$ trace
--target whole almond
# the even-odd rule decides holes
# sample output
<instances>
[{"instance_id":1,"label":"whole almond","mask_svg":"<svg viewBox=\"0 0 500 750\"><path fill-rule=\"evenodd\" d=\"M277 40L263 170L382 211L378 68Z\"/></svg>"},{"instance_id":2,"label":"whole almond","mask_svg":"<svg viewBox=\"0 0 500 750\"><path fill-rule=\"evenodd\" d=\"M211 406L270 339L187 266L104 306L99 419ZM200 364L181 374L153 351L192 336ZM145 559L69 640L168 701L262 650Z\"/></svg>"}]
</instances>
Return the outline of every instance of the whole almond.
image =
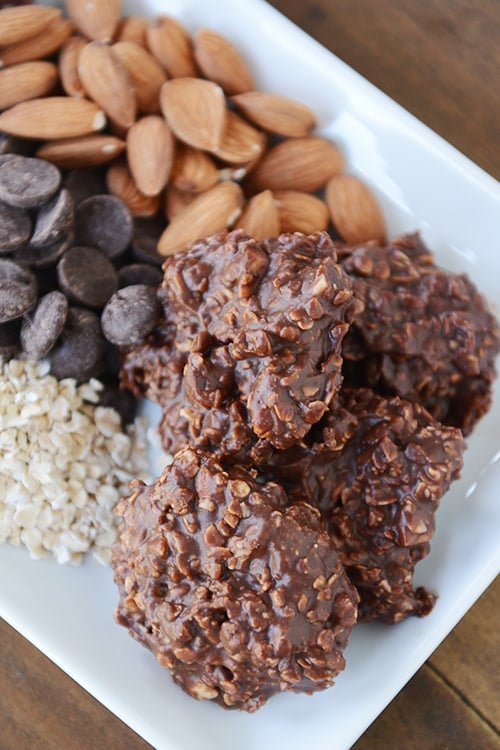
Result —
<instances>
[{"instance_id":1,"label":"whole almond","mask_svg":"<svg viewBox=\"0 0 500 750\"><path fill-rule=\"evenodd\" d=\"M25 62L0 71L0 109L6 109L24 101L45 96L54 89L58 81L58 74L57 67L52 63L41 61Z\"/></svg>"},{"instance_id":2,"label":"whole almond","mask_svg":"<svg viewBox=\"0 0 500 750\"><path fill-rule=\"evenodd\" d=\"M73 21L78 30L89 39L104 42L110 42L113 38L118 25L121 13L121 0L66 0L66 10L68 15Z\"/></svg>"},{"instance_id":3,"label":"whole almond","mask_svg":"<svg viewBox=\"0 0 500 750\"><path fill-rule=\"evenodd\" d=\"M173 218L161 236L158 245L158 252L162 255L171 255L183 250L189 243L232 226L240 214L243 201L243 194L240 186L233 182L228 181L219 184L196 197L191 204Z\"/></svg>"},{"instance_id":4,"label":"whole almond","mask_svg":"<svg viewBox=\"0 0 500 750\"><path fill-rule=\"evenodd\" d=\"M0 12L0 45L10 45L27 39L40 33L51 22L55 19L61 17L61 11L56 8L31 4L22 6L3 8Z\"/></svg>"},{"instance_id":5,"label":"whole almond","mask_svg":"<svg viewBox=\"0 0 500 750\"><path fill-rule=\"evenodd\" d=\"M315 196L308 193L292 190L282 190L274 193L280 218L282 232L301 232L305 234L310 234L316 231L321 231L327 228L329 220L329 213L328 208L322 200Z\"/></svg>"},{"instance_id":6,"label":"whole almond","mask_svg":"<svg viewBox=\"0 0 500 750\"><path fill-rule=\"evenodd\" d=\"M334 226L342 238L350 244L354 244L374 240L385 243L386 235L384 218L378 202L366 184L356 177L351 175L337 175L327 182L325 197Z\"/></svg>"},{"instance_id":7,"label":"whole almond","mask_svg":"<svg viewBox=\"0 0 500 750\"><path fill-rule=\"evenodd\" d=\"M148 23L144 17L132 15L120 20L116 34L116 42L132 42L146 49L147 47L147 31Z\"/></svg>"},{"instance_id":8,"label":"whole almond","mask_svg":"<svg viewBox=\"0 0 500 750\"><path fill-rule=\"evenodd\" d=\"M175 158L170 179L170 184L180 191L196 193L207 190L218 182L218 170L212 158L207 154L184 144L179 143L176 148Z\"/></svg>"},{"instance_id":9,"label":"whole almond","mask_svg":"<svg viewBox=\"0 0 500 750\"><path fill-rule=\"evenodd\" d=\"M67 138L59 140L50 141L41 146L36 152L36 156L51 162L62 169L76 169L92 167L110 162L122 153L125 148L125 142L111 135L97 134L74 138Z\"/></svg>"},{"instance_id":10,"label":"whole almond","mask_svg":"<svg viewBox=\"0 0 500 750\"><path fill-rule=\"evenodd\" d=\"M277 206L273 194L270 190L265 190L251 198L245 205L241 215L235 225L235 228L241 228L250 236L258 240L277 236L280 232L280 220Z\"/></svg>"},{"instance_id":11,"label":"whole almond","mask_svg":"<svg viewBox=\"0 0 500 750\"><path fill-rule=\"evenodd\" d=\"M255 124L265 130L287 137L297 137L306 136L316 125L315 115L307 106L290 98L280 95L258 91L250 91L231 97L231 100L244 115Z\"/></svg>"},{"instance_id":12,"label":"whole almond","mask_svg":"<svg viewBox=\"0 0 500 750\"><path fill-rule=\"evenodd\" d=\"M104 114L95 103L86 100L67 97L47 97L23 102L3 112L0 116L0 130L20 137L45 140L76 137L89 134L103 129L106 124L106 119Z\"/></svg>"},{"instance_id":13,"label":"whole almond","mask_svg":"<svg viewBox=\"0 0 500 750\"><path fill-rule=\"evenodd\" d=\"M35 60L41 60L52 55L57 52L72 34L74 30L73 24L68 20L58 16L47 25L37 34L19 42L4 46L0 50L0 66L7 66Z\"/></svg>"},{"instance_id":14,"label":"whole almond","mask_svg":"<svg viewBox=\"0 0 500 750\"><path fill-rule=\"evenodd\" d=\"M167 16L159 16L148 25L146 34L148 47L151 52L172 78L183 77L196 77L198 73L194 59L191 39L185 28L174 18Z\"/></svg>"},{"instance_id":15,"label":"whole almond","mask_svg":"<svg viewBox=\"0 0 500 750\"><path fill-rule=\"evenodd\" d=\"M169 184L165 191L164 211L166 218L170 221L187 207L198 197L198 193L189 192L180 190Z\"/></svg>"},{"instance_id":16,"label":"whole almond","mask_svg":"<svg viewBox=\"0 0 500 750\"><path fill-rule=\"evenodd\" d=\"M160 112L159 99L160 90L167 77L162 67L148 51L136 43L123 41L113 45L112 49L128 71L136 96L138 111L147 114L155 114Z\"/></svg>"},{"instance_id":17,"label":"whole almond","mask_svg":"<svg viewBox=\"0 0 500 750\"><path fill-rule=\"evenodd\" d=\"M117 125L124 128L130 127L136 119L136 98L134 88L128 72L118 56L108 45L98 41L94 41L86 45L80 52L78 67L78 73L87 95L96 102Z\"/></svg>"},{"instance_id":18,"label":"whole almond","mask_svg":"<svg viewBox=\"0 0 500 750\"><path fill-rule=\"evenodd\" d=\"M147 196L154 196L159 194L167 183L172 167L174 155L174 137L168 125L161 116L149 115L139 120L128 130L126 142L128 165L135 182L140 192Z\"/></svg>"},{"instance_id":19,"label":"whole almond","mask_svg":"<svg viewBox=\"0 0 500 750\"><path fill-rule=\"evenodd\" d=\"M65 43L60 51L58 63L60 80L63 88L67 95L82 98L84 95L84 89L78 71L79 55L87 43L83 37L77 36L73 36Z\"/></svg>"},{"instance_id":20,"label":"whole almond","mask_svg":"<svg viewBox=\"0 0 500 750\"><path fill-rule=\"evenodd\" d=\"M291 189L307 192L312 192L322 187L332 176L341 172L344 165L344 160L338 148L332 143L324 138L311 136L307 137L287 139L268 150L251 174L248 183L248 188L253 192L259 192L264 189L279 190L287 190Z\"/></svg>"},{"instance_id":21,"label":"whole almond","mask_svg":"<svg viewBox=\"0 0 500 750\"><path fill-rule=\"evenodd\" d=\"M203 150L214 151L221 143L226 124L226 103L223 91L218 85L210 81L190 77L173 79L163 84L160 94L160 101L161 111L175 134L182 142Z\"/></svg>"},{"instance_id":22,"label":"whole almond","mask_svg":"<svg viewBox=\"0 0 500 750\"><path fill-rule=\"evenodd\" d=\"M265 135L238 115L230 110L226 111L226 126L220 143L216 148L210 149L218 158L231 164L247 164L260 158L265 149L266 141Z\"/></svg>"},{"instance_id":23,"label":"whole almond","mask_svg":"<svg viewBox=\"0 0 500 750\"><path fill-rule=\"evenodd\" d=\"M140 217L150 217L155 215L159 211L161 204L159 196L150 197L143 195L138 189L127 165L124 161L119 160L110 166L106 174L106 185L109 192L122 200L128 208L132 215Z\"/></svg>"},{"instance_id":24,"label":"whole almond","mask_svg":"<svg viewBox=\"0 0 500 750\"><path fill-rule=\"evenodd\" d=\"M255 88L250 70L235 46L223 36L210 29L203 28L198 30L193 37L195 59L202 73L209 79L220 85L227 95L238 94L249 91Z\"/></svg>"}]
</instances>

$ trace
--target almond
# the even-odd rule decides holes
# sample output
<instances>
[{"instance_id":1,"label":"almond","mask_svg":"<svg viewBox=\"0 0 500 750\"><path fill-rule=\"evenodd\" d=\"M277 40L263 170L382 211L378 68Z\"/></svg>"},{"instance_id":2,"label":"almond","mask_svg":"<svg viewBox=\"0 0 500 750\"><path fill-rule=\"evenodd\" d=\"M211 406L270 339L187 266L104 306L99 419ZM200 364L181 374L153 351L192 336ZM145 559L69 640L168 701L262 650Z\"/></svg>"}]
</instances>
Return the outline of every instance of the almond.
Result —
<instances>
[{"instance_id":1,"label":"almond","mask_svg":"<svg viewBox=\"0 0 500 750\"><path fill-rule=\"evenodd\" d=\"M133 85L127 70L115 52L107 45L97 40L86 45L80 52L78 68L79 75L85 90L90 98L94 100L118 126L125 128L131 127L136 118L136 99Z\"/></svg>"},{"instance_id":2,"label":"almond","mask_svg":"<svg viewBox=\"0 0 500 750\"><path fill-rule=\"evenodd\" d=\"M145 18L133 15L122 19L119 24L116 34L116 38L117 42L132 42L146 49L147 47L147 30L148 24Z\"/></svg>"},{"instance_id":3,"label":"almond","mask_svg":"<svg viewBox=\"0 0 500 750\"><path fill-rule=\"evenodd\" d=\"M226 126L220 143L216 148L210 149L216 156L222 160L232 164L247 164L259 159L264 151L266 143L266 139L265 135L240 117L240 116L230 110L226 111Z\"/></svg>"},{"instance_id":4,"label":"almond","mask_svg":"<svg viewBox=\"0 0 500 750\"><path fill-rule=\"evenodd\" d=\"M223 91L218 85L213 82L190 77L173 79L163 84L160 94L160 104L162 112L176 136L184 143L203 150L214 151L221 143L226 124L226 103Z\"/></svg>"},{"instance_id":5,"label":"almond","mask_svg":"<svg viewBox=\"0 0 500 750\"><path fill-rule=\"evenodd\" d=\"M180 213L195 200L198 196L196 193L183 191L178 189L171 185L168 185L165 194L165 202L164 207L165 215L170 222L176 215Z\"/></svg>"},{"instance_id":6,"label":"almond","mask_svg":"<svg viewBox=\"0 0 500 750\"><path fill-rule=\"evenodd\" d=\"M207 190L218 182L218 171L214 162L208 154L184 144L179 143L176 149L176 153L170 181L172 186L181 191L196 193Z\"/></svg>"},{"instance_id":7,"label":"almond","mask_svg":"<svg viewBox=\"0 0 500 750\"><path fill-rule=\"evenodd\" d=\"M163 118L156 115L151 115L142 118L131 127L127 134L127 156L129 168L139 191L148 196L158 195L166 185L172 168L174 153L174 138L172 132Z\"/></svg>"},{"instance_id":8,"label":"almond","mask_svg":"<svg viewBox=\"0 0 500 750\"><path fill-rule=\"evenodd\" d=\"M291 189L307 192L312 192L322 187L330 177L341 172L344 165L344 160L338 148L332 143L324 138L311 136L300 138L288 139L278 144L267 151L250 176L248 186L251 191L258 192L265 189L278 190L286 190Z\"/></svg>"},{"instance_id":9,"label":"almond","mask_svg":"<svg viewBox=\"0 0 500 750\"><path fill-rule=\"evenodd\" d=\"M383 214L375 197L366 184L356 177L351 175L338 175L330 179L326 187L326 200L334 226L342 238L350 244L354 244L374 240L384 243L386 238L385 224Z\"/></svg>"},{"instance_id":10,"label":"almond","mask_svg":"<svg viewBox=\"0 0 500 750\"><path fill-rule=\"evenodd\" d=\"M27 39L38 34L46 28L49 23L61 16L61 11L56 8L30 4L24 6L4 8L0 11L0 45L10 45Z\"/></svg>"},{"instance_id":11,"label":"almond","mask_svg":"<svg viewBox=\"0 0 500 750\"><path fill-rule=\"evenodd\" d=\"M106 185L109 192L122 200L128 208L133 216L146 217L154 216L160 210L161 202L159 196L149 197L142 194L138 189L127 165L124 161L119 160L109 167L106 176Z\"/></svg>"},{"instance_id":12,"label":"almond","mask_svg":"<svg viewBox=\"0 0 500 750\"><path fill-rule=\"evenodd\" d=\"M242 113L251 121L262 129L287 137L297 137L306 136L317 125L314 113L305 105L285 96L259 91L249 91L232 97L231 100Z\"/></svg>"},{"instance_id":13,"label":"almond","mask_svg":"<svg viewBox=\"0 0 500 750\"><path fill-rule=\"evenodd\" d=\"M121 0L66 0L66 10L68 15L73 21L78 30L89 39L104 42L110 42L113 38L118 25L121 13Z\"/></svg>"},{"instance_id":14,"label":"almond","mask_svg":"<svg viewBox=\"0 0 500 750\"><path fill-rule=\"evenodd\" d=\"M57 67L52 63L41 61L33 61L19 64L0 71L0 109L6 109L24 101L45 96L54 89L58 81L58 74Z\"/></svg>"},{"instance_id":15,"label":"almond","mask_svg":"<svg viewBox=\"0 0 500 750\"><path fill-rule=\"evenodd\" d=\"M97 166L111 161L121 154L125 148L125 142L111 135L97 134L74 138L67 138L59 140L50 141L41 146L36 153L37 157L51 162L62 169L77 169Z\"/></svg>"},{"instance_id":16,"label":"almond","mask_svg":"<svg viewBox=\"0 0 500 750\"><path fill-rule=\"evenodd\" d=\"M40 60L50 56L58 51L66 41L72 34L74 29L73 24L69 21L58 16L52 21L40 32L34 36L19 42L5 46L0 51L0 67L36 60Z\"/></svg>"},{"instance_id":17,"label":"almond","mask_svg":"<svg viewBox=\"0 0 500 750\"><path fill-rule=\"evenodd\" d=\"M150 51L165 69L172 78L182 77L196 77L198 73L194 59L191 39L185 28L174 18L167 16L160 16L149 24L147 30L147 43Z\"/></svg>"},{"instance_id":18,"label":"almond","mask_svg":"<svg viewBox=\"0 0 500 750\"><path fill-rule=\"evenodd\" d=\"M198 29L193 38L195 59L203 74L209 79L220 85L227 95L244 93L255 88L252 76L247 65L234 45L221 35L210 29Z\"/></svg>"},{"instance_id":19,"label":"almond","mask_svg":"<svg viewBox=\"0 0 500 750\"><path fill-rule=\"evenodd\" d=\"M65 43L60 51L58 64L59 68L59 74L62 86L67 95L82 98L84 95L84 89L78 71L78 66L79 56L82 50L87 44L86 40L78 36L73 36Z\"/></svg>"},{"instance_id":20,"label":"almond","mask_svg":"<svg viewBox=\"0 0 500 750\"><path fill-rule=\"evenodd\" d=\"M240 186L233 182L228 181L219 184L207 191L197 196L192 203L174 217L161 236L158 245L158 252L162 255L172 255L184 249L187 245L196 240L230 227L239 216L243 199L243 194Z\"/></svg>"},{"instance_id":21,"label":"almond","mask_svg":"<svg viewBox=\"0 0 500 750\"><path fill-rule=\"evenodd\" d=\"M277 206L273 194L270 190L265 190L251 198L245 205L242 213L234 228L241 228L250 236L258 240L277 236L280 232L280 220Z\"/></svg>"},{"instance_id":22,"label":"almond","mask_svg":"<svg viewBox=\"0 0 500 750\"><path fill-rule=\"evenodd\" d=\"M18 104L2 113L0 117L0 129L12 135L28 138L43 140L77 137L101 130L106 124L105 114L92 102L86 100L66 97L47 97L49 98L36 99Z\"/></svg>"},{"instance_id":23,"label":"almond","mask_svg":"<svg viewBox=\"0 0 500 750\"><path fill-rule=\"evenodd\" d=\"M146 114L155 114L160 112L159 99L160 90L167 77L162 67L148 51L136 43L124 41L113 44L112 49L128 71L135 92L138 110Z\"/></svg>"},{"instance_id":24,"label":"almond","mask_svg":"<svg viewBox=\"0 0 500 750\"><path fill-rule=\"evenodd\" d=\"M321 231L327 228L329 220L329 213L328 208L322 200L315 196L308 193L292 190L275 191L275 197L280 218L282 232L301 232L305 234L310 234L316 231Z\"/></svg>"}]
</instances>

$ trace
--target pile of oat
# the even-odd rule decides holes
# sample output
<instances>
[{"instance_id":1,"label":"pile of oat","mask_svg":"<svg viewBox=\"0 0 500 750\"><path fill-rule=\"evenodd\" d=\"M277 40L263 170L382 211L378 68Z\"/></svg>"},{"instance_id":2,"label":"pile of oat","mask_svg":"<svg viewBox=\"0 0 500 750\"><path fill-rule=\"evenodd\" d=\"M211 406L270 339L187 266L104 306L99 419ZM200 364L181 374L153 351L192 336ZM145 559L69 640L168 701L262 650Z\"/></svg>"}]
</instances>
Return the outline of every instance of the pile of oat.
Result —
<instances>
[{"instance_id":1,"label":"pile of oat","mask_svg":"<svg viewBox=\"0 0 500 750\"><path fill-rule=\"evenodd\" d=\"M135 477L148 477L145 421L138 419L124 432L121 427L120 417L113 409L97 405L102 384L95 380L79 385L72 379L58 380L49 374L48 362L13 359L0 367L0 543L25 544L32 557L54 556L59 563L71 562L77 564L90 548L101 562L109 562L109 549L116 536L113 509L120 496L128 493L128 482Z\"/></svg>"}]
</instances>

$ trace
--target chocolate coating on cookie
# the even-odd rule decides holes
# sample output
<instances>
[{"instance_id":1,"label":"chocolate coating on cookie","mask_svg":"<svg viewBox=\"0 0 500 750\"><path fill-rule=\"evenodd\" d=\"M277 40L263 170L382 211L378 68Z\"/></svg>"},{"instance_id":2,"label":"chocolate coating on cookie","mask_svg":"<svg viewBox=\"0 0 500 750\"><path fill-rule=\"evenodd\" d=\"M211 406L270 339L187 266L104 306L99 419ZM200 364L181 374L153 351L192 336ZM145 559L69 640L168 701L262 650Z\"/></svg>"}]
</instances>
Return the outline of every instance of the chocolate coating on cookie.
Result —
<instances>
[{"instance_id":1,"label":"chocolate coating on cookie","mask_svg":"<svg viewBox=\"0 0 500 750\"><path fill-rule=\"evenodd\" d=\"M288 507L288 499L281 487L273 483L258 484L251 473L237 467L224 469L212 455L187 448L176 455L173 462L150 487L138 481L133 484L131 497L120 500L116 512L120 516L119 537L113 549L114 576L121 595L115 618L138 640L151 649L161 664L171 670L174 680L194 698L214 700L224 706L254 711L275 693L286 690L309 693L330 686L344 664L343 651L356 616L358 598L345 573L331 539L320 526L319 512L304 502Z\"/></svg>"}]
</instances>

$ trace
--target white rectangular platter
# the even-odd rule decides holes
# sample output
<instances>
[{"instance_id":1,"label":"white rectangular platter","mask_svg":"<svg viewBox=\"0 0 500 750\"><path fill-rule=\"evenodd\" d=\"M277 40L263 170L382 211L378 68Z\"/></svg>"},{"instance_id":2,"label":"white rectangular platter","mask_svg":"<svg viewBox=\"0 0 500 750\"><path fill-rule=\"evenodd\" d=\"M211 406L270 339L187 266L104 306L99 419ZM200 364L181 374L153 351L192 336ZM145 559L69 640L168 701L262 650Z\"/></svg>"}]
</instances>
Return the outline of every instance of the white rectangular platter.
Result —
<instances>
[{"instance_id":1,"label":"white rectangular platter","mask_svg":"<svg viewBox=\"0 0 500 750\"><path fill-rule=\"evenodd\" d=\"M347 750L421 665L493 579L499 566L500 411L500 395L497 390L492 411L483 419L469 442L463 475L443 501L431 554L417 569L416 581L440 595L434 610L427 618L409 620L395 627L374 624L355 627L346 655L347 667L333 688L312 697L280 694L254 715L223 711L219 706L194 701L178 689L152 656L114 623L112 613L118 599L110 571L89 558L81 568L61 567L51 561L32 561L25 550L0 546L0 615L158 750L302 750L309 748ZM499 184L261 0L146 0L125 4L125 11L174 14L191 30L206 25L230 37L250 63L259 88L283 93L308 103L319 116L319 132L333 139L345 153L349 171L362 176L374 189L384 209L390 236L419 229L443 266L469 273L495 309L500 285L500 195Z\"/></svg>"}]
</instances>

